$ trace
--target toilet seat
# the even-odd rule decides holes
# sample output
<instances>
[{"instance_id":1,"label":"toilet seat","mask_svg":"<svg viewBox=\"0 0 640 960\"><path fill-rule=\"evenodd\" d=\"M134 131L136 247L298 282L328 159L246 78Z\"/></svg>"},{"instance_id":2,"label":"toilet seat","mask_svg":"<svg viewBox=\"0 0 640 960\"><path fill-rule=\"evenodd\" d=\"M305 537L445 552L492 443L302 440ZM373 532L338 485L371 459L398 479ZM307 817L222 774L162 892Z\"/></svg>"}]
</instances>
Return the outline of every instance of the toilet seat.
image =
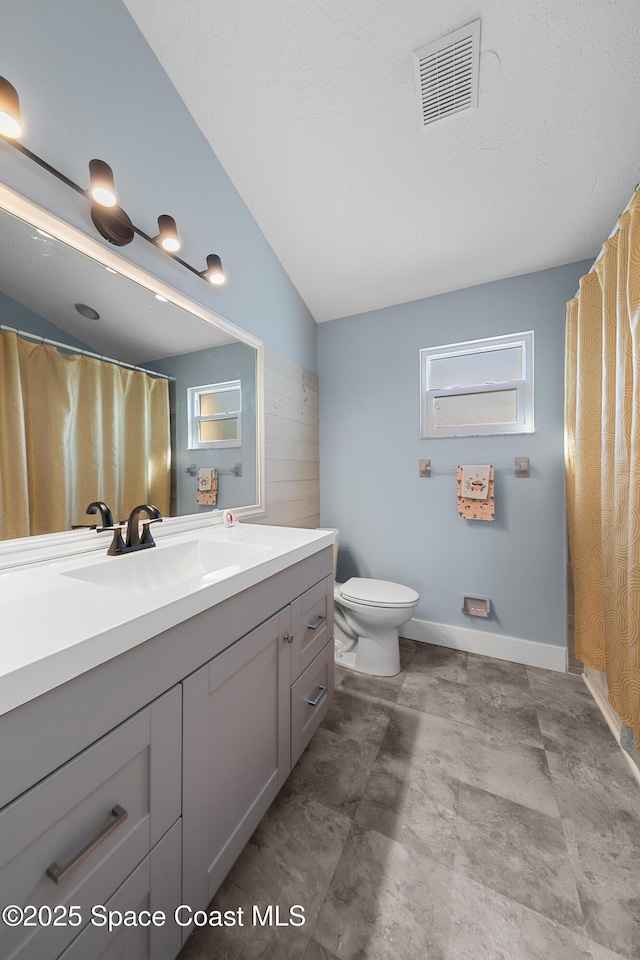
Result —
<instances>
[{"instance_id":1,"label":"toilet seat","mask_svg":"<svg viewBox=\"0 0 640 960\"><path fill-rule=\"evenodd\" d=\"M419 594L411 588L395 583L382 580L363 578L352 578L345 583L338 586L340 596L349 601L371 607L398 608L406 608L413 607L419 600Z\"/></svg>"}]
</instances>

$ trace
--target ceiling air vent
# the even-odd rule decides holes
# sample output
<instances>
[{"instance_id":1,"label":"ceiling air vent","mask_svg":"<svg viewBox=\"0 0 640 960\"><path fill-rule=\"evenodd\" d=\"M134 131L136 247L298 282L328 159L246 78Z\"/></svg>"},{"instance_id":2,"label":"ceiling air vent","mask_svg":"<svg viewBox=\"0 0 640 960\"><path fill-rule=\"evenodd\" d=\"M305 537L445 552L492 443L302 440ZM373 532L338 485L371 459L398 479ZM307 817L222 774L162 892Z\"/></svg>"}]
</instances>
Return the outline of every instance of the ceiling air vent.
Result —
<instances>
[{"instance_id":1,"label":"ceiling air vent","mask_svg":"<svg viewBox=\"0 0 640 960\"><path fill-rule=\"evenodd\" d=\"M421 126L426 126L442 118L477 105L478 91L478 74L480 38L480 21L479 19L413 52L421 122Z\"/></svg>"}]
</instances>

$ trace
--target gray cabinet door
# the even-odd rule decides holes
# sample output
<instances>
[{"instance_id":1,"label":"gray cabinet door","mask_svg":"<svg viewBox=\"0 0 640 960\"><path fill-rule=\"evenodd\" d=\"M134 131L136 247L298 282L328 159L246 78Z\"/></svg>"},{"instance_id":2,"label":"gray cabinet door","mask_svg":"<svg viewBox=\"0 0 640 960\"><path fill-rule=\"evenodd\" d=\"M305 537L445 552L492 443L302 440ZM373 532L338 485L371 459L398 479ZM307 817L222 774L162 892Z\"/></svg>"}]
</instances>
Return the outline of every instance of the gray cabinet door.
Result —
<instances>
[{"instance_id":1,"label":"gray cabinet door","mask_svg":"<svg viewBox=\"0 0 640 960\"><path fill-rule=\"evenodd\" d=\"M61 956L60 960L146 960L174 960L181 948L181 931L174 921L174 913L180 902L180 871L181 825L179 820L95 916ZM164 913L165 921L162 925L147 924L149 918L141 915L144 910L150 914ZM126 927L123 915L132 910L141 919L139 925ZM123 916L123 922L110 931L103 921L112 912L114 926L118 921L115 911Z\"/></svg>"},{"instance_id":2,"label":"gray cabinet door","mask_svg":"<svg viewBox=\"0 0 640 960\"><path fill-rule=\"evenodd\" d=\"M186 680L183 685L183 901L195 909L208 904L285 780L290 768L290 727L289 708L290 666L289 645L285 637L290 629L290 610L287 608L241 639Z\"/></svg>"},{"instance_id":3,"label":"gray cabinet door","mask_svg":"<svg viewBox=\"0 0 640 960\"><path fill-rule=\"evenodd\" d=\"M180 815L180 773L181 689L179 685L119 727L0 812L0 904L32 905L59 918L63 909L77 904L85 921L91 906L106 901ZM38 924L11 928L0 924L0 957L24 960L54 960L79 930L74 926Z\"/></svg>"}]
</instances>

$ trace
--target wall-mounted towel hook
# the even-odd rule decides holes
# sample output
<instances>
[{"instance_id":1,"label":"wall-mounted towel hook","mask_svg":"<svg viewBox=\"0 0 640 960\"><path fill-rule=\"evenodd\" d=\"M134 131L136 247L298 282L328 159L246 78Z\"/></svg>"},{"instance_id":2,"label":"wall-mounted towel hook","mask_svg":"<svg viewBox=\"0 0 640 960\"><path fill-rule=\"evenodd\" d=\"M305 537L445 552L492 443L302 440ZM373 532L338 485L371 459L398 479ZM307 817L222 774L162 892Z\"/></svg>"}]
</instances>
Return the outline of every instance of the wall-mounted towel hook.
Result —
<instances>
[{"instance_id":1,"label":"wall-mounted towel hook","mask_svg":"<svg viewBox=\"0 0 640 960\"><path fill-rule=\"evenodd\" d=\"M514 457L515 465L515 478L530 478L530 464L529 457Z\"/></svg>"}]
</instances>

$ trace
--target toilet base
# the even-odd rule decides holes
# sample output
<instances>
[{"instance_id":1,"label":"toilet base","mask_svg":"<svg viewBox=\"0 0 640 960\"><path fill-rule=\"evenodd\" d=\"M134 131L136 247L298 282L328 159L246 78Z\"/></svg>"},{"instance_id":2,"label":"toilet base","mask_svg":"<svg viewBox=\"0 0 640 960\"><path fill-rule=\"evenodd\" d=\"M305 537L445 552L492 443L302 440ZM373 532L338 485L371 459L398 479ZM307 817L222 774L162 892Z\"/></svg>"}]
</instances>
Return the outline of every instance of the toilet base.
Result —
<instances>
[{"instance_id":1,"label":"toilet base","mask_svg":"<svg viewBox=\"0 0 640 960\"><path fill-rule=\"evenodd\" d=\"M336 664L353 671L368 675L385 677L396 676L400 671L400 661L398 629L379 630L368 636L359 635L358 640L354 641L345 635L336 623L335 636L335 650L334 659Z\"/></svg>"}]
</instances>

